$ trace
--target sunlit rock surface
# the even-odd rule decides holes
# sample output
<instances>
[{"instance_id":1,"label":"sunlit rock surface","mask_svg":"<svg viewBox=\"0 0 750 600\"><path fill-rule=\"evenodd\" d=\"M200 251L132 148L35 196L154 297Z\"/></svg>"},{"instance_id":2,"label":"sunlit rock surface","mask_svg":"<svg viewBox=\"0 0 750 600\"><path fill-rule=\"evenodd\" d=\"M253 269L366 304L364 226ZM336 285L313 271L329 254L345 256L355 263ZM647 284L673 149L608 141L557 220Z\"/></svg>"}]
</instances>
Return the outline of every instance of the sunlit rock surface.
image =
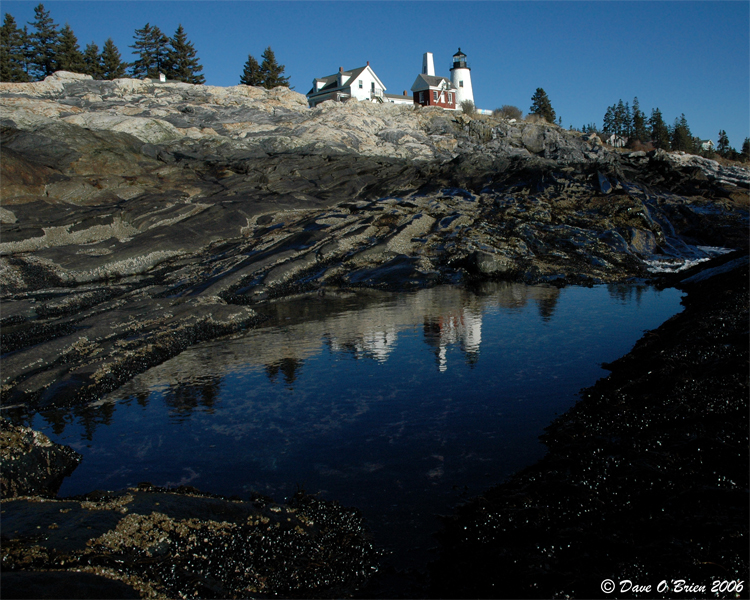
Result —
<instances>
[{"instance_id":1,"label":"sunlit rock surface","mask_svg":"<svg viewBox=\"0 0 750 600\"><path fill-rule=\"evenodd\" d=\"M683 267L729 249L747 247L747 169L723 167L712 161L678 155L611 152L596 138L547 124L514 122L417 107L354 103L327 103L309 110L303 96L285 88L217 87L123 79L104 82L62 71L38 83L0 84L2 155L0 266L3 354L2 401L54 405L94 398L197 341L254 324L253 304L297 292L329 288L368 287L405 290L480 279L586 284L620 281Z\"/></svg>"},{"instance_id":2,"label":"sunlit rock surface","mask_svg":"<svg viewBox=\"0 0 750 600\"><path fill-rule=\"evenodd\" d=\"M491 279L560 285L626 281L676 271L748 243L748 170L681 154L610 151L598 139L547 124L514 122L413 107L350 103L307 108L305 97L285 88L217 87L123 79L110 82L59 72L40 83L0 84L0 280L3 406L51 407L93 402L197 342L259 325L258 305L310 291L333 298L353 288L407 290ZM99 597L273 595L338 596L351 594L369 574L375 559L355 513L300 498L301 507L267 507L146 488L73 500L5 499L3 506L3 590L60 589L97 591ZM374 323L371 332L356 338L343 325L335 343L357 345L376 358L387 356L395 332ZM49 481L3 484L3 494L54 495L60 476L48 457L25 472L48 471ZM543 543L522 561L533 576L568 559ZM468 313L447 339L435 339L437 357L452 335L470 347L482 334ZM599 477L610 465L589 450L593 477ZM682 365L679 352L659 368L671 377ZM265 347L257 351L275 365L290 359ZM315 532L298 520L311 510L319 515ZM519 479L523 498L534 497L536 484ZM548 594L577 591L558 578ZM481 559L470 565L483 571L473 582L498 569L496 562L483 570ZM467 573L452 558L442 574ZM92 519L91 532L72 524L71 518ZM263 563L263 553L275 551L283 562ZM206 502L219 506L216 519L206 518ZM725 326L709 318L706 331L712 333ZM711 555L700 551L695 556L711 565ZM34 453L48 445L35 436ZM187 576L171 578L176 563ZM20 567L46 571L27 576ZM75 543L61 533L76 530ZM725 360L721 347L710 350Z\"/></svg>"}]
</instances>

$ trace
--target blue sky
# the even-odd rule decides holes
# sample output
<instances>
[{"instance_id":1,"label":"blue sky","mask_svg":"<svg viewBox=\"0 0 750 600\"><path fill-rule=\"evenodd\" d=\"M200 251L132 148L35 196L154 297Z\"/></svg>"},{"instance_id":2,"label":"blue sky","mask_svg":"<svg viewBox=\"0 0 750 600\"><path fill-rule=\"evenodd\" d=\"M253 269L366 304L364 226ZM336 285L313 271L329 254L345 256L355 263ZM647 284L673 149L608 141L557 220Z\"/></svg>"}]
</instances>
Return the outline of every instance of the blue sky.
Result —
<instances>
[{"instance_id":1,"label":"blue sky","mask_svg":"<svg viewBox=\"0 0 750 600\"><path fill-rule=\"evenodd\" d=\"M271 46L295 90L304 94L310 89L313 78L332 74L341 66L348 70L369 62L391 94L409 90L421 68L423 52L433 52L437 74L448 76L451 57L460 46L470 62L475 101L479 108L493 109L509 103L527 112L536 87L544 88L564 126L601 125L606 108L621 99L631 103L635 95L647 115L658 106L668 124L684 113L694 135L716 141L720 128L727 131L731 145L738 149L750 134L750 3L746 1L602 1L481 1L273 1L52 1L43 2L57 25L71 24L82 48L92 40L101 46L111 36L125 60L129 60L134 31L149 22L171 37L181 22L198 53L208 84L222 86L237 85L249 53L259 60L265 47ZM3 1L2 6L22 26L32 20L37 1Z\"/></svg>"}]
</instances>

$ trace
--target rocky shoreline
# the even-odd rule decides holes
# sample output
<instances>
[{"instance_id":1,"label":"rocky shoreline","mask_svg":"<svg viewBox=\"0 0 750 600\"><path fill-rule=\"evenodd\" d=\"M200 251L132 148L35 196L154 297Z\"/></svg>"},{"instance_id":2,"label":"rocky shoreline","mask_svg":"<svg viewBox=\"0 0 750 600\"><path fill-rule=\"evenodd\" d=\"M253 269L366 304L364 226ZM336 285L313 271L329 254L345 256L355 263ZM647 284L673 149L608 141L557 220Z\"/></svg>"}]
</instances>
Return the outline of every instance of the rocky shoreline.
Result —
<instances>
[{"instance_id":1,"label":"rocky shoreline","mask_svg":"<svg viewBox=\"0 0 750 600\"><path fill-rule=\"evenodd\" d=\"M713 256L714 248L747 248L749 170L679 155L612 152L597 139L544 124L473 119L439 110L352 103L306 108L303 96L286 89L222 88L125 80L105 82L61 72L37 84L0 84L2 238L0 245L3 404L40 408L86 403L197 342L256 324L255 304L294 293L344 287L408 289L491 278L561 285L624 281Z\"/></svg>"},{"instance_id":2,"label":"rocky shoreline","mask_svg":"<svg viewBox=\"0 0 750 600\"><path fill-rule=\"evenodd\" d=\"M520 123L419 108L349 103L307 108L304 97L287 89L217 88L124 79L106 82L60 72L37 84L0 84L0 170L0 278L3 414L10 416L56 407L87 404L196 343L258 325L257 306L293 294L356 288L411 290L447 283L462 285L491 279L564 285L680 278L669 274L733 249L735 253L707 264L721 264L747 251L750 172L688 155L609 151L597 138L538 123ZM737 547L748 536L737 520L743 513L741 466L747 467L746 421L747 367L747 267L690 284L685 337L694 325L703 333L690 343L663 348L643 343L586 400L549 429L551 457L470 505L445 529L446 551L434 576L434 594L494 596L600 595L570 564L573 550L548 550L558 532L551 518L567 519L576 530L602 531L565 511L585 501L602 508L605 524L627 520L615 505L624 492L610 489L606 502L572 477L584 465L592 479L617 468L633 481L633 503L649 503L644 481L692 494L685 477L710 477L687 460L724 457L726 448L745 449L715 472L729 482L717 496L702 489L695 502L716 498L727 511L715 528L737 532L725 546L733 568L748 570ZM55 499L60 480L76 466L76 456L31 432L2 421L3 595L30 593L30 573L47 572L47 589L92 590L99 597L125 597L131 593L167 597L223 597L248 595L335 596L354 594L377 568L377 555L356 512L300 494L289 506L218 498L190 490L136 489L73 499ZM681 459L683 440L659 451L671 467L664 480L655 478L659 468L632 453L650 451L674 406L636 407L650 419L642 431L608 433L597 421L647 380L666 402L675 402L670 384L704 363L689 348L700 348L732 377L717 389L717 372L703 370L683 407L689 414L709 410L700 402L722 399L731 408L715 411L718 430L707 433L711 446ZM641 539L613 543L620 560L594 558L596 576L623 577L637 568L621 557ZM146 527L154 535L115 549L110 533L142 525L157 503L173 507ZM519 560L529 567L503 595L487 572L513 573ZM93 532L69 544L59 531L89 518ZM248 559L272 532L271 548L288 548L264 563ZM462 559L454 549L465 549L472 585L449 578ZM686 560L710 562L717 539L707 536L703 552L679 554ZM555 508L540 508L550 495L548 485L574 490ZM681 519L706 513L700 506L674 500ZM657 359L661 380L651 382L639 369ZM683 424L702 440L706 423L686 419ZM522 513L529 525L515 529L502 520ZM245 574L230 577L223 569L246 562ZM606 536L590 533L591 548L602 548ZM639 449L616 446L642 434ZM195 521L202 510L215 511L217 520ZM665 536L648 551L655 558L667 542ZM455 523L472 527L477 536L460 534ZM518 541L513 551L496 550L509 539ZM164 573L169 564L179 565L179 575ZM494 549L481 559L476 548ZM485 563L501 559L503 570ZM696 565L695 578L709 573ZM115 570L125 574L112 584Z\"/></svg>"},{"instance_id":3,"label":"rocky shoreline","mask_svg":"<svg viewBox=\"0 0 750 600\"><path fill-rule=\"evenodd\" d=\"M543 440L550 450L543 460L462 506L453 517L446 519L441 534L441 557L431 568L432 597L536 598L602 598L602 581L615 581L614 597L673 598L693 586L694 597L747 597L748 552L750 440L748 366L750 339L748 332L748 256L720 259L715 267L688 274L675 284L686 292L685 310L642 338L629 354L606 366L613 373L581 393L582 400L548 427ZM714 582L735 582L713 591Z\"/></svg>"}]
</instances>

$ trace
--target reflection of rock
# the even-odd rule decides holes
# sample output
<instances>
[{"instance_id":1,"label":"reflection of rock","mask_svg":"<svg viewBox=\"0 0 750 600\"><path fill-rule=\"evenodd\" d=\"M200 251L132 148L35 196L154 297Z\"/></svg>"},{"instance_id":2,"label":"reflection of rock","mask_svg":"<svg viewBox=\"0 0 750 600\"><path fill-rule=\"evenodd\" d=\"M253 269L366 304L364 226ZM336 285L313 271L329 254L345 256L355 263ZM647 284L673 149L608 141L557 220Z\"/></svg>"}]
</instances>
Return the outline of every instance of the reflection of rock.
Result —
<instances>
[{"instance_id":1,"label":"reflection of rock","mask_svg":"<svg viewBox=\"0 0 750 600\"><path fill-rule=\"evenodd\" d=\"M274 383L281 374L287 386L293 386L305 361L326 349L330 352L348 354L354 357L386 362L397 346L400 332L422 327L426 344L434 349L439 370L447 370L449 348L454 344L470 366L478 362L480 356L483 314L489 310L518 310L536 302L543 319L550 320L560 290L553 286L531 286L507 282L486 282L475 287L474 293L451 286L442 286L405 294L378 292L350 293L331 290L322 298L316 295L302 296L292 300L281 300L258 307L258 312L267 317L263 327L250 330L230 339L199 345L138 376L113 393L112 398L133 398L142 405L147 404L152 389L162 389L165 402L178 417L188 417L198 407L210 409L217 397L220 379L228 373L262 369ZM90 405L74 409L74 414L86 429L89 440L99 422L107 422L113 409L107 395ZM68 422L53 411L44 415L59 435ZM8 412L15 419L23 419L28 411L19 407Z\"/></svg>"},{"instance_id":2,"label":"reflection of rock","mask_svg":"<svg viewBox=\"0 0 750 600\"><path fill-rule=\"evenodd\" d=\"M43 434L21 426L15 426L6 420L0 418L0 495L4 498L32 495L55 496L64 478L73 472L81 460L81 456L70 448L53 443Z\"/></svg>"}]
</instances>

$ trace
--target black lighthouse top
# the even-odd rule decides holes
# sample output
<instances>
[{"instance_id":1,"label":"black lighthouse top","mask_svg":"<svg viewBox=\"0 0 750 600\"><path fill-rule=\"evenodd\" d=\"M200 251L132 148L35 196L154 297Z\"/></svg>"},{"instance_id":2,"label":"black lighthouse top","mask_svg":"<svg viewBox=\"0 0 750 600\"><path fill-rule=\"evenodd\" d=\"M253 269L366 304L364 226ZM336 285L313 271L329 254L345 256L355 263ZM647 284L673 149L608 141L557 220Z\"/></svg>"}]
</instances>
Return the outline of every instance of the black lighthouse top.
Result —
<instances>
[{"instance_id":1,"label":"black lighthouse top","mask_svg":"<svg viewBox=\"0 0 750 600\"><path fill-rule=\"evenodd\" d=\"M471 69L467 64L466 59L466 55L462 52L459 46L458 52L453 55L453 67L452 65L451 70L454 68L462 68Z\"/></svg>"}]
</instances>

